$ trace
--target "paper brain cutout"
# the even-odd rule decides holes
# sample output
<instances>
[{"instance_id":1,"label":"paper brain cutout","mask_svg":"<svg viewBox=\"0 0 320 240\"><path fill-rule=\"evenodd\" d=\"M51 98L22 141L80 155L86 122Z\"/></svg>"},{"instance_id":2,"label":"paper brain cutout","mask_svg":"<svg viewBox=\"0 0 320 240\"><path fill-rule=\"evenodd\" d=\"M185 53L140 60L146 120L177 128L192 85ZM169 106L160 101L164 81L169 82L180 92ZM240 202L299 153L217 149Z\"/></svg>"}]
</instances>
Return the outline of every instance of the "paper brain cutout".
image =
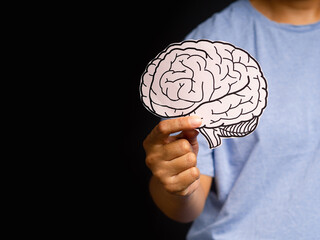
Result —
<instances>
[{"instance_id":1,"label":"paper brain cutout","mask_svg":"<svg viewBox=\"0 0 320 240\"><path fill-rule=\"evenodd\" d=\"M140 89L140 97L144 105L151 113L164 118L171 118L196 115L202 118L202 124L199 129L207 140L211 149L221 145L221 137L227 138L232 137L243 137L253 132L257 126L258 120L267 104L267 84L260 67L256 60L245 51L225 42L212 42L208 40L188 41L170 45L149 63L141 78Z\"/></svg>"}]
</instances>

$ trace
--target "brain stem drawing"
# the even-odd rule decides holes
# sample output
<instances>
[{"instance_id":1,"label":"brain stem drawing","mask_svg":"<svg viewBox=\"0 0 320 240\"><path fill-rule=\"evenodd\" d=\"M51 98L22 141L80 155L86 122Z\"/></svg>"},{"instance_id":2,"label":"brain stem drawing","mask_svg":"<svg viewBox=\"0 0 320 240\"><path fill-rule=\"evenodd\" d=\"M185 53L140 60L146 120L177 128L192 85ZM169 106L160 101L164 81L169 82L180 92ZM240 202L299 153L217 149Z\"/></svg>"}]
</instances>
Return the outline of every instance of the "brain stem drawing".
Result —
<instances>
[{"instance_id":1,"label":"brain stem drawing","mask_svg":"<svg viewBox=\"0 0 320 240\"><path fill-rule=\"evenodd\" d=\"M214 42L207 40L190 40L170 45L148 64L141 78L140 89L140 97L143 104L151 113L163 118L172 118L196 115L202 118L202 124L199 128L200 133L207 139L210 149L221 145L221 138L243 137L253 132L256 128L260 117L267 104L267 84L260 67L256 60L245 51L225 42Z\"/></svg>"}]
</instances>

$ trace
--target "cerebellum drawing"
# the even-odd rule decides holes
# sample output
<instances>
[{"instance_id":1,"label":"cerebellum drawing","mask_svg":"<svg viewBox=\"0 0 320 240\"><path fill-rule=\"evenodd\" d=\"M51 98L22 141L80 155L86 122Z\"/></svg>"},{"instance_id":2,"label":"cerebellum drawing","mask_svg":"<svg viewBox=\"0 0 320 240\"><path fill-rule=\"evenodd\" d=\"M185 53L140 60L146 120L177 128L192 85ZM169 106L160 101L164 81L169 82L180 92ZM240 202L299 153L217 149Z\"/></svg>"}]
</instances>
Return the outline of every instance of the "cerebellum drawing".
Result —
<instances>
[{"instance_id":1,"label":"cerebellum drawing","mask_svg":"<svg viewBox=\"0 0 320 240\"><path fill-rule=\"evenodd\" d=\"M189 40L179 43L171 44L147 65L146 69L141 78L140 87L140 97L143 104L151 113L163 118L173 118L196 115L202 118L202 124L199 129L200 133L207 139L210 148L215 148L221 144L221 138L243 137L253 132L256 128L260 117L267 104L267 83L257 61L244 50L236 47L229 43L205 40Z\"/></svg>"}]
</instances>

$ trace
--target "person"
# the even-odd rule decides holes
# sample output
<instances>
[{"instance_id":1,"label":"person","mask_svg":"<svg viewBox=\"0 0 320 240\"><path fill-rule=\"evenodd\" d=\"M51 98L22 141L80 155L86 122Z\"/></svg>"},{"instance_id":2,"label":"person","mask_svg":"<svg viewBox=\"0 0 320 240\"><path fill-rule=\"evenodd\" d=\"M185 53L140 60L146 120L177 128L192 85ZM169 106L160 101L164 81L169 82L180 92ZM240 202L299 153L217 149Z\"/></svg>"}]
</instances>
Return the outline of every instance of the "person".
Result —
<instances>
[{"instance_id":1,"label":"person","mask_svg":"<svg viewBox=\"0 0 320 240\"><path fill-rule=\"evenodd\" d=\"M180 222L193 222L187 236L188 239L237 239L254 240L261 239L284 240L304 239L313 240L320 239L320 59L320 0L239 0L230 5L222 11L215 14L192 31L185 39L204 39L225 41L248 51L260 64L268 83L268 104L260 119L257 129L251 134L242 138L224 138L221 146L213 150L209 149L205 140L195 129L201 125L201 119L195 116L163 120L150 132L143 143L146 154L146 164L152 172L149 186L152 198L161 211L169 217Z\"/></svg>"}]
</instances>

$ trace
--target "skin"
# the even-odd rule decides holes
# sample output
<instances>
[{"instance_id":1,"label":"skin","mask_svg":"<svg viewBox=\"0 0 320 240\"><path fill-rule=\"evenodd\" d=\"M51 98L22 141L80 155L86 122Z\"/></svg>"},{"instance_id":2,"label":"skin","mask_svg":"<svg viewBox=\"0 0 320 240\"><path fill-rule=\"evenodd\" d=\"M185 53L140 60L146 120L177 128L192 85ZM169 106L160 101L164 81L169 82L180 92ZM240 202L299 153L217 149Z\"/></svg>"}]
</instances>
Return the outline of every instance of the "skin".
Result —
<instances>
[{"instance_id":1,"label":"skin","mask_svg":"<svg viewBox=\"0 0 320 240\"><path fill-rule=\"evenodd\" d=\"M146 163L153 175L150 181L150 192L156 205L169 217L180 222L188 222L193 220L201 213L212 182L212 178L205 175L200 176L200 172L196 167L196 158L198 151L198 146L197 137L198 133L195 129L201 125L201 119L194 116L167 120L161 122L152 130L143 143L146 153ZM178 136L169 136L170 133L182 131Z\"/></svg>"},{"instance_id":2,"label":"skin","mask_svg":"<svg viewBox=\"0 0 320 240\"><path fill-rule=\"evenodd\" d=\"M199 216L202 211L212 183L212 178L201 174L196 166L197 161L198 147L197 137L198 133L195 129L201 125L201 119L196 116L165 120L159 123L150 133L146 138L143 143L146 154L146 164L153 174L150 181L149 187L152 198L158 207L169 217L180 222L188 222L192 221ZM250 0L251 4L261 13L271 20L280 23L299 25L311 24L320 21L320 0ZM182 131L178 136L170 136L171 133L179 132Z\"/></svg>"},{"instance_id":3,"label":"skin","mask_svg":"<svg viewBox=\"0 0 320 240\"><path fill-rule=\"evenodd\" d=\"M320 21L320 0L250 0L251 3L258 11L271 20L279 23L283 23L297 25L303 25L312 24Z\"/></svg>"}]
</instances>

